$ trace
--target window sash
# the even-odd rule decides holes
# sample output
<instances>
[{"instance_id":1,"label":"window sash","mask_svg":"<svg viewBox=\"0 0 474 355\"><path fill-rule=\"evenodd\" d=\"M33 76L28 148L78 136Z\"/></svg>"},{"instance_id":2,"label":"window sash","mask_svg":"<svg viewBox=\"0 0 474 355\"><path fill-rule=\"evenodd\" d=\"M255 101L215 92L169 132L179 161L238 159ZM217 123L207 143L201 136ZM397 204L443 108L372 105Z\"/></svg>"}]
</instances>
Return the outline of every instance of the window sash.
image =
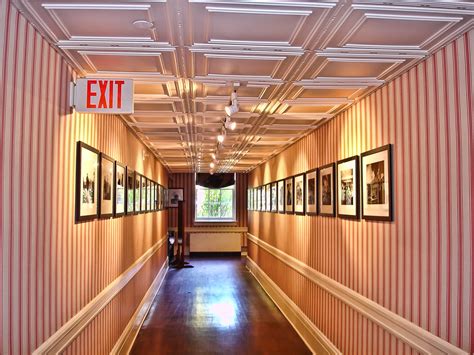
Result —
<instances>
[{"instance_id":1,"label":"window sash","mask_svg":"<svg viewBox=\"0 0 474 355\"><path fill-rule=\"evenodd\" d=\"M236 197L235 184L231 187L227 187L219 189L211 189L203 187L196 185L195 188L196 193L195 200L195 221L214 222L236 222ZM232 198L231 207L231 215L223 216L222 215L218 216L198 216L200 210L202 206L207 206L209 212L209 207L213 207L219 209L219 206L223 206L222 198L223 200L223 192L228 191L232 192L231 200ZM211 191L219 191L219 196L217 201L209 201L209 195ZM202 204L199 206L200 193L205 195L203 196L201 195L202 200Z\"/></svg>"}]
</instances>

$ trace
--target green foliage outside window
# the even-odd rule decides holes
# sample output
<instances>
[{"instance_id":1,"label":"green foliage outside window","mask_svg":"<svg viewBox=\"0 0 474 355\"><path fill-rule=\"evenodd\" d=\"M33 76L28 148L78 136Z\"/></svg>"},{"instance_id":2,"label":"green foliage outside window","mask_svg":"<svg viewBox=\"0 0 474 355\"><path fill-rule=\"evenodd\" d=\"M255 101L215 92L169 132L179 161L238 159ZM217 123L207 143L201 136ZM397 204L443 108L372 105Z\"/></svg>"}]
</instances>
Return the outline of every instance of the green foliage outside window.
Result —
<instances>
[{"instance_id":1,"label":"green foliage outside window","mask_svg":"<svg viewBox=\"0 0 474 355\"><path fill-rule=\"evenodd\" d=\"M234 186L228 187L221 189L210 189L199 186L196 186L196 219L210 219L214 220L219 219L229 220L234 219L234 205L233 201L234 197Z\"/></svg>"}]
</instances>

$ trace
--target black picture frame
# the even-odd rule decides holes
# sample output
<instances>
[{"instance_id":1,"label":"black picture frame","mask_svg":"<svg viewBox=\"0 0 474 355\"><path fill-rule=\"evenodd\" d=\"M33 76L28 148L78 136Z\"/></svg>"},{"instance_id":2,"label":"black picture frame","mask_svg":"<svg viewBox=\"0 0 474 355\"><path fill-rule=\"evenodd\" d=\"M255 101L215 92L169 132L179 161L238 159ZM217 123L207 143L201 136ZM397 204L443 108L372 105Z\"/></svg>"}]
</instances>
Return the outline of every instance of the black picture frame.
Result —
<instances>
[{"instance_id":1,"label":"black picture frame","mask_svg":"<svg viewBox=\"0 0 474 355\"><path fill-rule=\"evenodd\" d=\"M134 175L135 182L134 189L135 187L134 200L135 198L134 204L135 202L134 209L134 214L138 214L141 213L141 176L142 175L137 172L135 172L135 177Z\"/></svg>"},{"instance_id":2,"label":"black picture frame","mask_svg":"<svg viewBox=\"0 0 474 355\"><path fill-rule=\"evenodd\" d=\"M322 166L318 168L318 197L317 201L318 207L318 214L321 216L331 217L335 217L336 213L336 191L335 187L336 183L336 172L335 163L333 162ZM329 197L325 198L328 194L326 193L329 188ZM333 203L327 204L328 199Z\"/></svg>"},{"instance_id":3,"label":"black picture frame","mask_svg":"<svg viewBox=\"0 0 474 355\"><path fill-rule=\"evenodd\" d=\"M307 215L314 216L318 214L318 169L313 169L305 172L305 214Z\"/></svg>"},{"instance_id":4,"label":"black picture frame","mask_svg":"<svg viewBox=\"0 0 474 355\"><path fill-rule=\"evenodd\" d=\"M75 221L76 223L94 220L98 217L99 211L99 193L100 185L99 174L100 152L96 149L88 145L81 141L76 142L76 178L75 205ZM93 175L93 177L88 177L90 171ZM82 175L86 173L84 182ZM91 203L88 201L95 201L95 203Z\"/></svg>"},{"instance_id":5,"label":"black picture frame","mask_svg":"<svg viewBox=\"0 0 474 355\"><path fill-rule=\"evenodd\" d=\"M266 212L271 212L271 183L267 183L265 186L265 191L266 200L265 204L266 208Z\"/></svg>"},{"instance_id":6,"label":"black picture frame","mask_svg":"<svg viewBox=\"0 0 474 355\"><path fill-rule=\"evenodd\" d=\"M127 179L126 184L126 205L125 214L128 215L132 215L134 214L135 204L135 172L127 166L126 169L126 175Z\"/></svg>"},{"instance_id":7,"label":"black picture frame","mask_svg":"<svg viewBox=\"0 0 474 355\"><path fill-rule=\"evenodd\" d=\"M146 178L144 175L140 175L140 213L145 213L147 212L146 205L147 198L146 193Z\"/></svg>"},{"instance_id":8,"label":"black picture frame","mask_svg":"<svg viewBox=\"0 0 474 355\"><path fill-rule=\"evenodd\" d=\"M110 157L104 153L100 152L99 177L99 218L104 219L113 217L114 209L114 201L115 187L114 174L115 160Z\"/></svg>"},{"instance_id":9,"label":"black picture frame","mask_svg":"<svg viewBox=\"0 0 474 355\"><path fill-rule=\"evenodd\" d=\"M147 212L152 212L152 181L148 178L147 177L146 189L147 193L146 204L147 208Z\"/></svg>"},{"instance_id":10,"label":"black picture frame","mask_svg":"<svg viewBox=\"0 0 474 355\"><path fill-rule=\"evenodd\" d=\"M114 189L115 187L114 194L113 213L115 217L121 217L125 215L126 207L126 184L127 174L125 165L115 161L114 170Z\"/></svg>"},{"instance_id":11,"label":"black picture frame","mask_svg":"<svg viewBox=\"0 0 474 355\"><path fill-rule=\"evenodd\" d=\"M285 181L286 180L282 179L278 181L277 182L277 186L278 194L277 192L278 197L277 202L277 212L281 214L285 214Z\"/></svg>"},{"instance_id":12,"label":"black picture frame","mask_svg":"<svg viewBox=\"0 0 474 355\"><path fill-rule=\"evenodd\" d=\"M294 175L293 180L293 202L294 200L293 207L294 213L298 215L305 215L305 173Z\"/></svg>"},{"instance_id":13,"label":"black picture frame","mask_svg":"<svg viewBox=\"0 0 474 355\"><path fill-rule=\"evenodd\" d=\"M337 216L343 218L356 219L360 219L360 191L359 156L355 155L338 161L337 164L336 174L337 178ZM343 172L351 172L346 175ZM346 169L343 171L340 169Z\"/></svg>"},{"instance_id":14,"label":"black picture frame","mask_svg":"<svg viewBox=\"0 0 474 355\"><path fill-rule=\"evenodd\" d=\"M179 204L179 201L183 201L184 199L184 189L182 188L172 188L170 189L169 190L169 204L170 208L177 208Z\"/></svg>"},{"instance_id":15,"label":"black picture frame","mask_svg":"<svg viewBox=\"0 0 474 355\"><path fill-rule=\"evenodd\" d=\"M382 221L386 221L390 222L393 221L393 176L392 155L393 151L392 144L388 144L365 152L361 154L361 184L362 218L366 220ZM384 157L381 153L385 153L385 157L386 161L383 161L383 183L382 188L385 188L384 199L388 199L388 201L383 203L384 207L376 209L369 208L367 201L369 199L368 194L368 164L372 165L380 161L373 162L374 158L377 159L376 155ZM386 177L389 181L384 181Z\"/></svg>"},{"instance_id":16,"label":"black picture frame","mask_svg":"<svg viewBox=\"0 0 474 355\"><path fill-rule=\"evenodd\" d=\"M276 181L275 181L271 183L271 205L270 203L271 208L270 209L272 213L277 213L278 205L278 185Z\"/></svg>"},{"instance_id":17,"label":"black picture frame","mask_svg":"<svg viewBox=\"0 0 474 355\"><path fill-rule=\"evenodd\" d=\"M294 180L293 176L292 176L285 179L285 213L288 214L294 214Z\"/></svg>"},{"instance_id":18,"label":"black picture frame","mask_svg":"<svg viewBox=\"0 0 474 355\"><path fill-rule=\"evenodd\" d=\"M262 186L258 186L257 189L257 211L261 212L262 210Z\"/></svg>"},{"instance_id":19,"label":"black picture frame","mask_svg":"<svg viewBox=\"0 0 474 355\"><path fill-rule=\"evenodd\" d=\"M164 190L164 186L159 184L159 193L160 197L159 201L159 208L160 210L164 210L165 200L164 202L165 197Z\"/></svg>"}]
</instances>

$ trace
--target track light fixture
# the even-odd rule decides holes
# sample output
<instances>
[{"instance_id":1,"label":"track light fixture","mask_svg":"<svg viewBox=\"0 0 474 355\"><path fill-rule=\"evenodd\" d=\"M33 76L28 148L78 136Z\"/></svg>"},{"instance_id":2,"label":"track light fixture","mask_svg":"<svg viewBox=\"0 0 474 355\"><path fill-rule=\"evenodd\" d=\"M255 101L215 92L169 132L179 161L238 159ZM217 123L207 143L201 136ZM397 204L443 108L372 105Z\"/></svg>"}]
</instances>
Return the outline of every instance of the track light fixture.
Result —
<instances>
[{"instance_id":1,"label":"track light fixture","mask_svg":"<svg viewBox=\"0 0 474 355\"><path fill-rule=\"evenodd\" d=\"M231 116L239 111L239 108L238 103L236 90L234 90L234 91L231 95L231 99L229 105L225 107L225 111L228 116Z\"/></svg>"},{"instance_id":2,"label":"track light fixture","mask_svg":"<svg viewBox=\"0 0 474 355\"><path fill-rule=\"evenodd\" d=\"M219 134L217 137L217 139L219 143L223 143L225 139L225 136L223 134Z\"/></svg>"},{"instance_id":3,"label":"track light fixture","mask_svg":"<svg viewBox=\"0 0 474 355\"><path fill-rule=\"evenodd\" d=\"M224 126L226 129L235 130L236 126L237 125L235 121L232 121L230 116L226 116L224 123Z\"/></svg>"},{"instance_id":4,"label":"track light fixture","mask_svg":"<svg viewBox=\"0 0 474 355\"><path fill-rule=\"evenodd\" d=\"M210 168L213 169L215 166L214 162L211 162L210 164Z\"/></svg>"}]
</instances>

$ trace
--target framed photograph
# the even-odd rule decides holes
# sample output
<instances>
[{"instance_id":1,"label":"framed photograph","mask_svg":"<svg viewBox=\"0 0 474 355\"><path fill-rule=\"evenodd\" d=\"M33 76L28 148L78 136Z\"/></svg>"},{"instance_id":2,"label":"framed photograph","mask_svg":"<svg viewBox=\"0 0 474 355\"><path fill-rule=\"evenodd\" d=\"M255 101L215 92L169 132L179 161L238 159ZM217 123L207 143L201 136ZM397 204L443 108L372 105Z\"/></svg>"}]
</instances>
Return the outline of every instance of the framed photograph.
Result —
<instances>
[{"instance_id":1,"label":"framed photograph","mask_svg":"<svg viewBox=\"0 0 474 355\"><path fill-rule=\"evenodd\" d=\"M179 188L175 189L169 189L169 206L173 208L179 207L178 206L178 202L184 200L184 191L182 188Z\"/></svg>"},{"instance_id":2,"label":"framed photograph","mask_svg":"<svg viewBox=\"0 0 474 355\"><path fill-rule=\"evenodd\" d=\"M294 180L293 177L290 177L285 179L285 194L286 192L285 201L285 213L289 214L293 214L294 212L294 183L293 185Z\"/></svg>"},{"instance_id":3,"label":"framed photograph","mask_svg":"<svg viewBox=\"0 0 474 355\"><path fill-rule=\"evenodd\" d=\"M158 204L159 192L158 183L154 182L153 185L153 194L152 207L154 211L158 211Z\"/></svg>"},{"instance_id":4,"label":"framed photograph","mask_svg":"<svg viewBox=\"0 0 474 355\"><path fill-rule=\"evenodd\" d=\"M305 181L305 211L307 215L317 215L317 169L306 172Z\"/></svg>"},{"instance_id":5,"label":"framed photograph","mask_svg":"<svg viewBox=\"0 0 474 355\"><path fill-rule=\"evenodd\" d=\"M91 220L97 218L99 205L98 193L99 187L99 151L82 142L78 141L76 151L76 185L75 208L75 217L76 223L79 222Z\"/></svg>"},{"instance_id":6,"label":"framed photograph","mask_svg":"<svg viewBox=\"0 0 474 355\"><path fill-rule=\"evenodd\" d=\"M152 211L152 182L151 180L147 178L147 186L146 184L147 192L147 197L146 201L147 209L148 212Z\"/></svg>"},{"instance_id":7,"label":"framed photograph","mask_svg":"<svg viewBox=\"0 0 474 355\"><path fill-rule=\"evenodd\" d=\"M393 216L392 195L393 191L392 176L392 148L390 144L361 154L361 161L362 199L362 218L369 220L393 221Z\"/></svg>"},{"instance_id":8,"label":"framed photograph","mask_svg":"<svg viewBox=\"0 0 474 355\"><path fill-rule=\"evenodd\" d=\"M146 197L147 199L146 192L146 187L147 185L146 180L147 180L145 176L141 175L140 178L141 181L140 186L140 195L141 199L140 204L140 212L144 213L145 212L147 211L147 207L146 202L147 202Z\"/></svg>"},{"instance_id":9,"label":"framed photograph","mask_svg":"<svg viewBox=\"0 0 474 355\"><path fill-rule=\"evenodd\" d=\"M126 205L126 168L121 164L115 161L115 167L114 171L115 181L114 206L114 216L119 217L125 215Z\"/></svg>"},{"instance_id":10,"label":"framed photograph","mask_svg":"<svg viewBox=\"0 0 474 355\"><path fill-rule=\"evenodd\" d=\"M163 210L165 205L165 201L164 186L160 185L158 186L159 194L159 210Z\"/></svg>"},{"instance_id":11,"label":"framed photograph","mask_svg":"<svg viewBox=\"0 0 474 355\"><path fill-rule=\"evenodd\" d=\"M338 216L348 218L359 218L360 209L359 192L359 156L354 156L338 161L337 166L337 181L338 191L337 196Z\"/></svg>"},{"instance_id":12,"label":"framed photograph","mask_svg":"<svg viewBox=\"0 0 474 355\"><path fill-rule=\"evenodd\" d=\"M257 206L256 210L258 211L262 211L262 187L260 186L256 188L257 192Z\"/></svg>"},{"instance_id":13,"label":"framed photograph","mask_svg":"<svg viewBox=\"0 0 474 355\"><path fill-rule=\"evenodd\" d=\"M99 192L100 197L99 216L101 218L108 218L113 216L113 207L115 191L114 180L114 169L115 161L111 158L103 153L100 153L100 188Z\"/></svg>"},{"instance_id":14,"label":"framed photograph","mask_svg":"<svg viewBox=\"0 0 474 355\"><path fill-rule=\"evenodd\" d=\"M134 212L136 213L140 213L141 211L141 176L139 173L135 172L135 183L134 188L135 186L135 191L134 195L135 205Z\"/></svg>"},{"instance_id":15,"label":"framed photograph","mask_svg":"<svg viewBox=\"0 0 474 355\"><path fill-rule=\"evenodd\" d=\"M165 187L163 187L163 192L162 190L163 194L164 204L164 209L168 208L169 206L169 189Z\"/></svg>"},{"instance_id":16,"label":"framed photograph","mask_svg":"<svg viewBox=\"0 0 474 355\"><path fill-rule=\"evenodd\" d=\"M331 163L326 165L319 168L318 171L318 211L321 216L335 216L335 185L336 181L335 176L335 163Z\"/></svg>"},{"instance_id":17,"label":"framed photograph","mask_svg":"<svg viewBox=\"0 0 474 355\"><path fill-rule=\"evenodd\" d=\"M266 207L266 211L269 212L271 211L271 184L269 183L265 186L266 194L265 192L266 197L266 201L265 203Z\"/></svg>"},{"instance_id":18,"label":"framed photograph","mask_svg":"<svg viewBox=\"0 0 474 355\"><path fill-rule=\"evenodd\" d=\"M254 187L253 190L253 211L257 211L258 209L257 199L257 195L258 189Z\"/></svg>"},{"instance_id":19,"label":"framed photograph","mask_svg":"<svg viewBox=\"0 0 474 355\"><path fill-rule=\"evenodd\" d=\"M283 180L281 180L277 182L278 194L277 192L278 198L278 209L277 207L278 213L285 213L285 181Z\"/></svg>"},{"instance_id":20,"label":"framed photograph","mask_svg":"<svg viewBox=\"0 0 474 355\"><path fill-rule=\"evenodd\" d=\"M304 195L305 189L305 173L297 175L294 178L294 210L295 214L297 214L301 215L305 213L305 193Z\"/></svg>"},{"instance_id":21,"label":"framed photograph","mask_svg":"<svg viewBox=\"0 0 474 355\"><path fill-rule=\"evenodd\" d=\"M273 182L272 184L271 182L271 212L276 213L277 211L278 197L277 186L277 182Z\"/></svg>"},{"instance_id":22,"label":"framed photograph","mask_svg":"<svg viewBox=\"0 0 474 355\"><path fill-rule=\"evenodd\" d=\"M266 204L267 200L266 195L266 186L264 185L262 185L261 190L261 206L262 204L261 210L262 212L266 212L267 210Z\"/></svg>"},{"instance_id":23,"label":"framed photograph","mask_svg":"<svg viewBox=\"0 0 474 355\"><path fill-rule=\"evenodd\" d=\"M126 174L127 178L126 185L126 208L125 212L128 216L129 215L134 213L135 201L135 175L134 171L126 167Z\"/></svg>"}]
</instances>

